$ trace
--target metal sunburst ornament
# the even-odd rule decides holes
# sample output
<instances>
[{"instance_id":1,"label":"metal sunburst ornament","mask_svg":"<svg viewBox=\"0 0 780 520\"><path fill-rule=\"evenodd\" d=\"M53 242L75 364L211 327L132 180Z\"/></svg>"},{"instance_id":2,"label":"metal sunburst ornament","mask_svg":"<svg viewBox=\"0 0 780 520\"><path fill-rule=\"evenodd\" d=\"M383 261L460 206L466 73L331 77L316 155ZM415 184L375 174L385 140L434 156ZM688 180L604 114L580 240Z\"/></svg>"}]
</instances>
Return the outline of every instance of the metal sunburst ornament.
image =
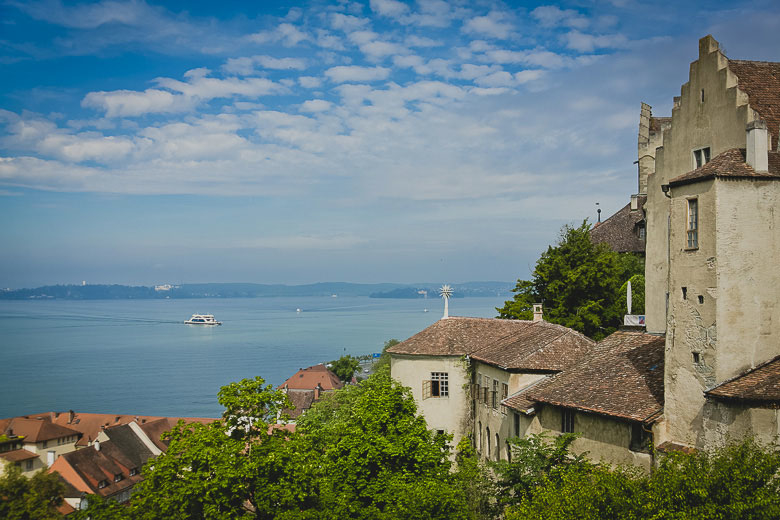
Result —
<instances>
[{"instance_id":1,"label":"metal sunburst ornament","mask_svg":"<svg viewBox=\"0 0 780 520\"><path fill-rule=\"evenodd\" d=\"M440 288L439 292L441 296L444 300L444 314L442 319L446 319L449 318L448 311L448 302L453 292L452 286L445 284Z\"/></svg>"}]
</instances>

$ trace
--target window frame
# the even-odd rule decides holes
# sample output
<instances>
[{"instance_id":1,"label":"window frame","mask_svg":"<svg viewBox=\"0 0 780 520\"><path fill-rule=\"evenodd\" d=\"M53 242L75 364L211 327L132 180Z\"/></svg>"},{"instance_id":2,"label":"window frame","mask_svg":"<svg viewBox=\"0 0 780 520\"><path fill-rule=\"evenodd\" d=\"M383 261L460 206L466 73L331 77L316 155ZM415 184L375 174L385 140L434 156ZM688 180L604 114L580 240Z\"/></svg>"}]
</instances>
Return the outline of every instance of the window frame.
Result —
<instances>
[{"instance_id":1,"label":"window frame","mask_svg":"<svg viewBox=\"0 0 780 520\"><path fill-rule=\"evenodd\" d=\"M574 433L575 411L567 408L563 408L561 415L561 433Z\"/></svg>"},{"instance_id":2,"label":"window frame","mask_svg":"<svg viewBox=\"0 0 780 520\"><path fill-rule=\"evenodd\" d=\"M693 165L694 169L698 169L708 163L711 159L711 148L708 146L696 149L692 151L693 157Z\"/></svg>"},{"instance_id":3,"label":"window frame","mask_svg":"<svg viewBox=\"0 0 780 520\"><path fill-rule=\"evenodd\" d=\"M698 205L698 197L688 197L686 201L686 250L695 250L699 249L699 243L698 239L700 224Z\"/></svg>"}]
</instances>

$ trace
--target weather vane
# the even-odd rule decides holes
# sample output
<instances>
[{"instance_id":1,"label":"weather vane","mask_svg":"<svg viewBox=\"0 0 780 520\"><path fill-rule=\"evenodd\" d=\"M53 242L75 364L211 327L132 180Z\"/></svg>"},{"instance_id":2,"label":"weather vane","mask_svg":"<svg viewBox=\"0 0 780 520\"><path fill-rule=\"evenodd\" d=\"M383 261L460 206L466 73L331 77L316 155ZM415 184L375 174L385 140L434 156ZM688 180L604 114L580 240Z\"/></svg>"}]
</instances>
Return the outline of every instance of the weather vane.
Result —
<instances>
[{"instance_id":1,"label":"weather vane","mask_svg":"<svg viewBox=\"0 0 780 520\"><path fill-rule=\"evenodd\" d=\"M444 300L444 314L442 319L446 319L449 318L448 311L448 302L453 292L452 286L445 284L440 288L439 292L441 296Z\"/></svg>"}]
</instances>

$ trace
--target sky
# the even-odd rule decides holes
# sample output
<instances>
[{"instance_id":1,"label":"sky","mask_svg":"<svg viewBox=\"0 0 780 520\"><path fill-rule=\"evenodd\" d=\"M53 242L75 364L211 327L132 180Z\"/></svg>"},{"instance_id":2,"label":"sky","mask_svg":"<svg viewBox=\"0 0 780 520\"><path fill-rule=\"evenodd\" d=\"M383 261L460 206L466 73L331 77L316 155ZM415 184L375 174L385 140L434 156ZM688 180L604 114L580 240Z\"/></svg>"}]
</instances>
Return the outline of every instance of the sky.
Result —
<instances>
[{"instance_id":1,"label":"sky","mask_svg":"<svg viewBox=\"0 0 780 520\"><path fill-rule=\"evenodd\" d=\"M779 61L780 7L775 1L642 2L633 0L546 2L350 0L323 2L257 2L0 0L0 287L17 288L82 282L142 285L203 282L310 283L319 281L376 282L457 282L528 278L540 253L557 240L562 226L595 221L597 206L605 218L622 207L637 190L636 147L640 102L650 103L656 116L667 116L697 54L699 38L712 33L730 58Z\"/></svg>"}]
</instances>

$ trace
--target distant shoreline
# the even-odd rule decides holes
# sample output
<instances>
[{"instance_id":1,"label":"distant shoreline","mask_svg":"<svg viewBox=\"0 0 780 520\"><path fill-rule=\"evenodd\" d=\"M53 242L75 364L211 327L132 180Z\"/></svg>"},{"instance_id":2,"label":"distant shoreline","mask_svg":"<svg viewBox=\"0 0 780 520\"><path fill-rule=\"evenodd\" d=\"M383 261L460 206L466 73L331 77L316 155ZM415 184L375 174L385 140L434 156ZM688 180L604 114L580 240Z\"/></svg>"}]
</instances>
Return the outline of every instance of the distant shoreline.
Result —
<instances>
[{"instance_id":1,"label":"distant shoreline","mask_svg":"<svg viewBox=\"0 0 780 520\"><path fill-rule=\"evenodd\" d=\"M108 285L101 284L63 285L55 285L21 289L0 289L0 300L110 300L234 298L289 297L306 297L321 296L325 297L356 296L375 298L410 299L438 298L438 288L442 285L437 283L403 284L388 283L374 284L363 284L340 282L324 282L315 284L299 285L236 283L216 283L146 286ZM515 284L511 282L467 282L453 285L455 298L510 296Z\"/></svg>"}]
</instances>

